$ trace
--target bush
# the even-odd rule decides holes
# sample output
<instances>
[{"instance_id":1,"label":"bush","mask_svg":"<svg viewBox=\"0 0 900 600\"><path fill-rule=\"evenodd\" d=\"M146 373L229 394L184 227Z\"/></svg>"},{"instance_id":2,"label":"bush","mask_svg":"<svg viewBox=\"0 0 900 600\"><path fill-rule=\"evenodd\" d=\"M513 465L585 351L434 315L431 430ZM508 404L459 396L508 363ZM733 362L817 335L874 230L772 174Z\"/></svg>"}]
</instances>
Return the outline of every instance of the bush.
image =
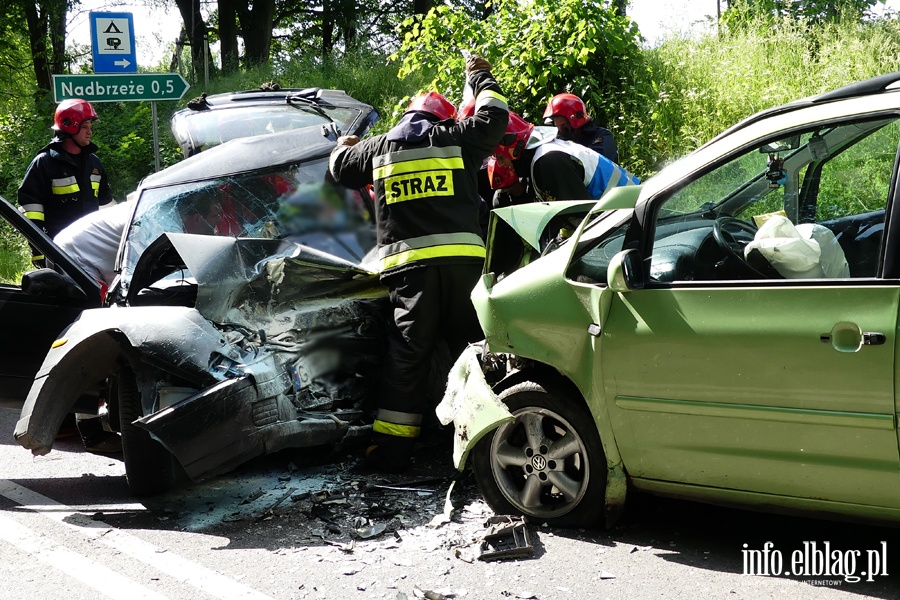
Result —
<instances>
[{"instance_id":1,"label":"bush","mask_svg":"<svg viewBox=\"0 0 900 600\"><path fill-rule=\"evenodd\" d=\"M643 118L655 100L636 25L629 19L617 16L611 3L585 2L578 0L532 0L528 2L505 0L493 4L493 13L483 20L472 19L469 13L443 5L433 9L426 17L409 19L404 24L406 30L400 52L394 57L401 60L400 77L416 75L429 83L418 91L436 90L456 102L460 102L464 80L464 60L461 50L480 53L494 65L493 72L508 99L510 108L532 123L540 124L547 101L557 93L570 92L578 95L586 102L593 118L615 134L623 164L636 173L646 173L648 169Z\"/></svg>"}]
</instances>

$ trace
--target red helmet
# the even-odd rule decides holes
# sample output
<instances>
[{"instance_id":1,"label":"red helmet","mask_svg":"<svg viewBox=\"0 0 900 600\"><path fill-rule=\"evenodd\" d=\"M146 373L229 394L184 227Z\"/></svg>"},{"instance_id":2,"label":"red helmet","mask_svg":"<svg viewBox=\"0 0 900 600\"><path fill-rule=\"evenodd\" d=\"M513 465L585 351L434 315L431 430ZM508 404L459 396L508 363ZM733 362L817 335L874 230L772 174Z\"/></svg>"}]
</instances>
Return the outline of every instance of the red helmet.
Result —
<instances>
[{"instance_id":1,"label":"red helmet","mask_svg":"<svg viewBox=\"0 0 900 600\"><path fill-rule=\"evenodd\" d=\"M100 120L90 103L82 99L68 99L59 104L55 113L53 129L59 131L72 135L77 134L83 122L89 121Z\"/></svg>"},{"instance_id":2,"label":"red helmet","mask_svg":"<svg viewBox=\"0 0 900 600\"><path fill-rule=\"evenodd\" d=\"M423 111L436 116L442 120L451 119L455 119L457 114L455 106L451 103L443 96L435 92L429 92L416 96L410 103L406 111Z\"/></svg>"},{"instance_id":3,"label":"red helmet","mask_svg":"<svg viewBox=\"0 0 900 600\"><path fill-rule=\"evenodd\" d=\"M490 186L493 189L502 189L507 188L518 182L519 178L512 163L507 157L492 155L488 160L486 166L489 178Z\"/></svg>"},{"instance_id":4,"label":"red helmet","mask_svg":"<svg viewBox=\"0 0 900 600\"><path fill-rule=\"evenodd\" d=\"M457 120L461 121L473 115L475 111L475 107L476 103L475 98L471 98L463 102L460 106L459 111L457 115Z\"/></svg>"},{"instance_id":5,"label":"red helmet","mask_svg":"<svg viewBox=\"0 0 900 600\"><path fill-rule=\"evenodd\" d=\"M590 120L584 103L581 98L573 94L567 93L563 93L555 96L550 100L544 112L543 117L546 120L558 115L566 118L573 129L576 129L582 126Z\"/></svg>"},{"instance_id":6,"label":"red helmet","mask_svg":"<svg viewBox=\"0 0 900 600\"><path fill-rule=\"evenodd\" d=\"M495 150L494 154L505 157L512 161L516 160L521 157L530 136L535 126L527 122L514 112L510 111L506 131L499 144Z\"/></svg>"}]
</instances>

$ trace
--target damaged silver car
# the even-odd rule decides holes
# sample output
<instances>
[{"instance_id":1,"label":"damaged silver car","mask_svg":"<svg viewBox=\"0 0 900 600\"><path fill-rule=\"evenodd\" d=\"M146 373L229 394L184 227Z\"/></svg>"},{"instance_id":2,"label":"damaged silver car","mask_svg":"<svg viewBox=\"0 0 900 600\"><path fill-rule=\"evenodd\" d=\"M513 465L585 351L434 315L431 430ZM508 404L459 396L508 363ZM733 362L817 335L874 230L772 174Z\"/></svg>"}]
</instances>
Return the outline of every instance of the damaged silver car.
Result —
<instances>
[{"instance_id":1,"label":"damaged silver car","mask_svg":"<svg viewBox=\"0 0 900 600\"><path fill-rule=\"evenodd\" d=\"M98 394L111 429L121 434L128 486L137 495L161 492L172 485L182 470L194 480L222 473L254 457L287 448L338 444L369 434L385 336L387 295L366 255L375 244L367 193L324 186L328 155L336 142L334 132L317 127L233 141L211 149L145 179L135 194L133 214L118 254L119 277L110 290L107 308L87 310L55 341L32 385L14 434L17 441L36 455L49 453L61 421L81 396Z\"/></svg>"}]
</instances>

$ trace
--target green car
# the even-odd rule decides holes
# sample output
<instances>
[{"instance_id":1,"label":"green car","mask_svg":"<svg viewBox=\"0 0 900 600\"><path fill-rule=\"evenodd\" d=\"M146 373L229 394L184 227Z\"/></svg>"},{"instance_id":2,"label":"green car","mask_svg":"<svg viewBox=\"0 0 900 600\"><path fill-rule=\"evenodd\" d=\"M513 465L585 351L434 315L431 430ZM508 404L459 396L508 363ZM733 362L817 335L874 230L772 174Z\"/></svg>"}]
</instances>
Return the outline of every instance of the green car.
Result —
<instances>
[{"instance_id":1,"label":"green car","mask_svg":"<svg viewBox=\"0 0 900 600\"><path fill-rule=\"evenodd\" d=\"M900 73L892 73L760 113L741 122L638 187L617 188L589 208L582 203L536 204L494 212L485 272L472 297L487 339L481 349L471 349L457 362L439 417L456 422L456 466L470 461L484 497L497 512L519 514L557 526L588 526L615 520L632 490L726 505L835 518L900 520L900 455L898 451L897 335L900 304L900 187L897 168L900 139Z\"/></svg>"}]
</instances>

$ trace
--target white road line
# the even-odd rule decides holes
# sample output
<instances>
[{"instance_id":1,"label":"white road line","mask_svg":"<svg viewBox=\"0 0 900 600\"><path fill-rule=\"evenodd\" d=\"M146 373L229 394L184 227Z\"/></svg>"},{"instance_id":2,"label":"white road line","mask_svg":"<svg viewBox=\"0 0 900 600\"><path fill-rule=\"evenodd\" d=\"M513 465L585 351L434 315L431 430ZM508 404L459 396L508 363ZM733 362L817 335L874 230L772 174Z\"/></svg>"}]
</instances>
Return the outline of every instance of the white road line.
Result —
<instances>
[{"instance_id":1,"label":"white road line","mask_svg":"<svg viewBox=\"0 0 900 600\"><path fill-rule=\"evenodd\" d=\"M27 552L43 563L68 575L110 598L137 598L151 600L165 600L166 597L144 587L132 580L91 559L56 544L51 540L7 517L0 515L0 539Z\"/></svg>"},{"instance_id":2,"label":"white road line","mask_svg":"<svg viewBox=\"0 0 900 600\"><path fill-rule=\"evenodd\" d=\"M222 600L272 600L270 597L202 565L147 542L135 536L114 528L101 521L97 521L62 504L8 480L0 480L0 494L29 510L68 527L91 539L96 539L109 546L204 592Z\"/></svg>"}]
</instances>

